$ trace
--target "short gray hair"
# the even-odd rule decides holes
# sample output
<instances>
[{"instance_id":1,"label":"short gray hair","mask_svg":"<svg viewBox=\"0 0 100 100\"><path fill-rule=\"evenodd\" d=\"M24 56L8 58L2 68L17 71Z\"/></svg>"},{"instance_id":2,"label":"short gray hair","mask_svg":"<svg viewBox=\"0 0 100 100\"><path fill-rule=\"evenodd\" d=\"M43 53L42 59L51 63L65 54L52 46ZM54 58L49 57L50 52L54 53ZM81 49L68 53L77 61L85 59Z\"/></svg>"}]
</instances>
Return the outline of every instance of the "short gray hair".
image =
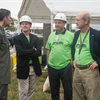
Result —
<instances>
[{"instance_id":1,"label":"short gray hair","mask_svg":"<svg viewBox=\"0 0 100 100\"><path fill-rule=\"evenodd\" d=\"M90 22L91 16L88 14L83 15L83 18L81 19L86 20L87 19L90 24Z\"/></svg>"}]
</instances>

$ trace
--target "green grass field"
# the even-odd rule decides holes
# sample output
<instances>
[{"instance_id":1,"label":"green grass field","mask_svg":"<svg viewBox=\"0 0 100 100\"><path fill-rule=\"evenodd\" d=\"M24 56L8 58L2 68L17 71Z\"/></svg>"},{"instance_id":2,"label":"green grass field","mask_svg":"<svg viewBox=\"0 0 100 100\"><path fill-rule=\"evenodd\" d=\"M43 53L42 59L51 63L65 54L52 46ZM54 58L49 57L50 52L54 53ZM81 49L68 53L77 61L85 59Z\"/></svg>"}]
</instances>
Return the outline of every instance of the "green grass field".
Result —
<instances>
[{"instance_id":1,"label":"green grass field","mask_svg":"<svg viewBox=\"0 0 100 100\"><path fill-rule=\"evenodd\" d=\"M43 85L48 75L48 72L47 71L43 71L43 72L41 76L39 77L37 77L37 82L36 91L33 96L33 100L51 100L51 95L50 91L48 92L43 92ZM18 89L18 82L16 76L16 74L13 70L13 62L11 58L11 84L9 84L8 89L8 100L19 100ZM63 96L63 92L62 83L61 85L60 92L60 96L61 100L65 100L63 99L64 97ZM43 68L41 69L43 70Z\"/></svg>"}]
</instances>

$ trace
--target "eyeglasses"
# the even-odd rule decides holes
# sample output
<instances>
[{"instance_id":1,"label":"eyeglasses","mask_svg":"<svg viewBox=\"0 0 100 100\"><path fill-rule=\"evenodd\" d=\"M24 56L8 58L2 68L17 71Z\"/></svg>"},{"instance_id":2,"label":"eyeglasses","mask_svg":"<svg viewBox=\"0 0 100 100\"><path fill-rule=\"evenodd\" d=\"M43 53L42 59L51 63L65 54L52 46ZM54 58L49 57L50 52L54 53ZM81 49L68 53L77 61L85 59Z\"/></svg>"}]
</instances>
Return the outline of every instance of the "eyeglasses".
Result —
<instances>
[{"instance_id":1,"label":"eyeglasses","mask_svg":"<svg viewBox=\"0 0 100 100\"><path fill-rule=\"evenodd\" d=\"M75 19L75 23L77 21L78 22L84 19Z\"/></svg>"}]
</instances>

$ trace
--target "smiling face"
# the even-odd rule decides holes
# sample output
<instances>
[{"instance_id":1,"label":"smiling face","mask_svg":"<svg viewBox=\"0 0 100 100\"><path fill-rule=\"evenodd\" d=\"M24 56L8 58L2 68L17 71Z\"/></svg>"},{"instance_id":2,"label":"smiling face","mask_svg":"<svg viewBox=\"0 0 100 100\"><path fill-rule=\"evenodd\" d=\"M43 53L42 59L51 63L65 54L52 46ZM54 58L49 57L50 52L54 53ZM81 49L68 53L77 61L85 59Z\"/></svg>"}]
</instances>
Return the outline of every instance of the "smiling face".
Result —
<instances>
[{"instance_id":1,"label":"smiling face","mask_svg":"<svg viewBox=\"0 0 100 100\"><path fill-rule=\"evenodd\" d=\"M31 24L28 22L21 22L20 27L22 30L22 32L30 32Z\"/></svg>"},{"instance_id":2,"label":"smiling face","mask_svg":"<svg viewBox=\"0 0 100 100\"><path fill-rule=\"evenodd\" d=\"M65 24L63 21L59 20L55 20L55 26L56 30L60 33L61 32L63 32Z\"/></svg>"}]
</instances>

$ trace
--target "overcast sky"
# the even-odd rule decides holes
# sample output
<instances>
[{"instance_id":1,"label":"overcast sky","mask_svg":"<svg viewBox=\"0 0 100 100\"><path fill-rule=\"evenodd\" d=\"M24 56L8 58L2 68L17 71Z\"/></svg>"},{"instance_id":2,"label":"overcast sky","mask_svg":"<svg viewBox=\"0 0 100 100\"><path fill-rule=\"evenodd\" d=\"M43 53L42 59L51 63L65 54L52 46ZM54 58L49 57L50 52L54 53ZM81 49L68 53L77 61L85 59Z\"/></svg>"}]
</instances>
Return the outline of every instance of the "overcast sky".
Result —
<instances>
[{"instance_id":1,"label":"overcast sky","mask_svg":"<svg viewBox=\"0 0 100 100\"><path fill-rule=\"evenodd\" d=\"M17 19L17 15L19 11L23 0L0 0L0 8L4 8L7 9L11 11L11 16ZM43 25L44 24L39 24L35 23L33 26L35 27L38 26L42 27Z\"/></svg>"},{"instance_id":2,"label":"overcast sky","mask_svg":"<svg viewBox=\"0 0 100 100\"><path fill-rule=\"evenodd\" d=\"M20 9L21 5L21 4L23 0L0 0L0 8L4 8L10 10L11 12L11 16L17 19L17 15Z\"/></svg>"}]
</instances>

